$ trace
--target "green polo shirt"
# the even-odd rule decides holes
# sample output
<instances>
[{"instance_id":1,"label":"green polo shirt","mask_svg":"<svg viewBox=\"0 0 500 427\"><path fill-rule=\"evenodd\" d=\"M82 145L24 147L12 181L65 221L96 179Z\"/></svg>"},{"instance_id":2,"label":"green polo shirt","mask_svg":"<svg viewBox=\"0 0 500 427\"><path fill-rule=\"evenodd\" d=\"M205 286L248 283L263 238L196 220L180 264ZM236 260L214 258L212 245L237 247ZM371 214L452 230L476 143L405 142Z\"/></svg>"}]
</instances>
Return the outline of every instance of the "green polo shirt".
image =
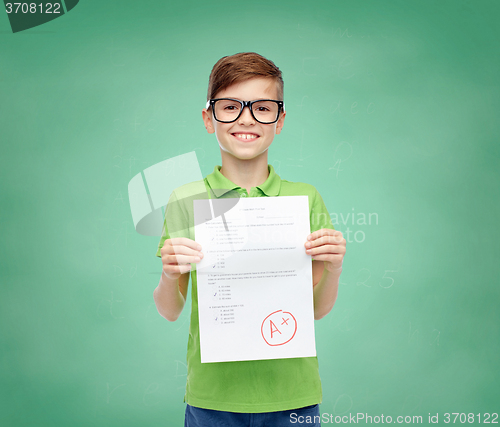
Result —
<instances>
[{"instance_id":1,"label":"green polo shirt","mask_svg":"<svg viewBox=\"0 0 500 427\"><path fill-rule=\"evenodd\" d=\"M201 364L198 309L196 264L192 264L191 274L192 286L192 299L190 327L187 351L187 381L184 402L196 407L223 411L255 413L288 410L321 403L322 393L317 357L211 363ZM328 212L322 198L314 186L305 183L282 180L275 172L272 165L268 165L269 176L263 184L250 189L250 194L244 189L236 185L220 173L221 166L216 165L213 172L207 176L204 180L184 185L173 191L165 211L164 227L156 255L161 258L161 249L166 239L177 237L185 237L195 240L194 233L193 199L238 197L270 197L307 195L309 200L310 226L311 233L323 228L334 229Z\"/></svg>"}]
</instances>

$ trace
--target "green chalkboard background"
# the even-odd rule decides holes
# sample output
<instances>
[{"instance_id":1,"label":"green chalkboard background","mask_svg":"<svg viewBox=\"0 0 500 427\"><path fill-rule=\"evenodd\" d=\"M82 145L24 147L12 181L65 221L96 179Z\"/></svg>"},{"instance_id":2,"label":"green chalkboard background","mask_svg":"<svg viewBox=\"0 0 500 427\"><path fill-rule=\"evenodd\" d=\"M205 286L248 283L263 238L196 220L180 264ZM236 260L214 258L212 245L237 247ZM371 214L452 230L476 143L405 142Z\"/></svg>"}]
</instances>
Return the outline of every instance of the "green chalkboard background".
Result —
<instances>
[{"instance_id":1,"label":"green chalkboard background","mask_svg":"<svg viewBox=\"0 0 500 427\"><path fill-rule=\"evenodd\" d=\"M158 315L152 296L161 274L161 261L155 255L159 238L135 232L127 191L129 181L150 165L195 150L204 177L222 163L216 138L206 133L201 118L210 70L219 57L243 51L256 51L273 60L284 73L287 116L282 134L276 137L269 151L269 162L283 179L311 183L321 193L335 223L348 240L338 299L332 313L316 323L316 340L324 397L320 412L335 415L422 416L426 425L429 412L443 424L446 411L478 415L500 412L499 225L500 212L499 75L500 4L494 1L246 1L81 1L68 13L45 24L13 34L6 13L0 12L1 269L0 424L7 426L182 426L190 303L174 324Z\"/></svg>"}]
</instances>

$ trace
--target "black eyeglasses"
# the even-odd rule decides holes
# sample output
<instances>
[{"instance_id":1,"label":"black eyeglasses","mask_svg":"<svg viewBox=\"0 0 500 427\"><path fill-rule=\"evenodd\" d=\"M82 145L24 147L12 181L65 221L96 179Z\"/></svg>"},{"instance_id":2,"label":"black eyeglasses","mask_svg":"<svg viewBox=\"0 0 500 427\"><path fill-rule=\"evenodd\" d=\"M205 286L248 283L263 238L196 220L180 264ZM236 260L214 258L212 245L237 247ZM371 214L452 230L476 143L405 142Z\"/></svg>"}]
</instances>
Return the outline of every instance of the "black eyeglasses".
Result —
<instances>
[{"instance_id":1,"label":"black eyeglasses","mask_svg":"<svg viewBox=\"0 0 500 427\"><path fill-rule=\"evenodd\" d=\"M281 111L284 111L284 102L282 101L266 99L251 101L244 101L228 98L219 98L217 99L211 99L206 103L206 108L212 107L215 120L224 123L231 123L236 121L241 115L244 108L248 107L254 119L258 122L264 124L271 124L277 122Z\"/></svg>"}]
</instances>

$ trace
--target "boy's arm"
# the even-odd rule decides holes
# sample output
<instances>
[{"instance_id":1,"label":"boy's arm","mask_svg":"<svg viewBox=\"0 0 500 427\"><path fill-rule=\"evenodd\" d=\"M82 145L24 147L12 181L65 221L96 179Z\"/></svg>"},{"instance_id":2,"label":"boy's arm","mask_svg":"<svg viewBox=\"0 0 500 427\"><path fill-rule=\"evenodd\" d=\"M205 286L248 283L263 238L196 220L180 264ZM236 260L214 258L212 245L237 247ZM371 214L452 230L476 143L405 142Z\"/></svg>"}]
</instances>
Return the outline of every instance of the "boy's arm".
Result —
<instances>
[{"instance_id":1,"label":"boy's arm","mask_svg":"<svg viewBox=\"0 0 500 427\"><path fill-rule=\"evenodd\" d=\"M331 272L324 268L324 261L319 261L313 260L313 287L314 309L314 316L315 320L319 320L328 314L332 309L337 299L339 280L342 269Z\"/></svg>"},{"instance_id":2,"label":"boy's arm","mask_svg":"<svg viewBox=\"0 0 500 427\"><path fill-rule=\"evenodd\" d=\"M166 319L173 322L177 319L182 311L186 300L190 273L184 273L176 280L168 279L162 272L159 284L155 289L153 294L155 303L159 314Z\"/></svg>"},{"instance_id":3,"label":"boy's arm","mask_svg":"<svg viewBox=\"0 0 500 427\"><path fill-rule=\"evenodd\" d=\"M342 269L342 263L345 252L346 242L340 231L336 231L333 226L330 215L321 196L313 186L313 195L310 199L311 203L311 233L307 238L305 245L306 253L313 257L313 284L314 316L316 321L326 316L332 309L337 298L338 291L339 279Z\"/></svg>"}]
</instances>

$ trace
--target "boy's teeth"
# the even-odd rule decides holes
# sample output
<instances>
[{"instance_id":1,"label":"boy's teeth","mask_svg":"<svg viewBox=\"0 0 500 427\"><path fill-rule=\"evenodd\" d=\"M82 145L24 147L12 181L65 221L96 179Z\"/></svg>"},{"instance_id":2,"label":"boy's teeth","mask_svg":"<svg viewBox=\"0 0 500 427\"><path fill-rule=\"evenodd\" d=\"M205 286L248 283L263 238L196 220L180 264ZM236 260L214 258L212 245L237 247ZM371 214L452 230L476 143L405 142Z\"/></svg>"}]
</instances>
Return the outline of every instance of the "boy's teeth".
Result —
<instances>
[{"instance_id":1,"label":"boy's teeth","mask_svg":"<svg viewBox=\"0 0 500 427\"><path fill-rule=\"evenodd\" d=\"M256 135L244 134L235 134L235 136L245 139L255 139L257 136Z\"/></svg>"}]
</instances>

